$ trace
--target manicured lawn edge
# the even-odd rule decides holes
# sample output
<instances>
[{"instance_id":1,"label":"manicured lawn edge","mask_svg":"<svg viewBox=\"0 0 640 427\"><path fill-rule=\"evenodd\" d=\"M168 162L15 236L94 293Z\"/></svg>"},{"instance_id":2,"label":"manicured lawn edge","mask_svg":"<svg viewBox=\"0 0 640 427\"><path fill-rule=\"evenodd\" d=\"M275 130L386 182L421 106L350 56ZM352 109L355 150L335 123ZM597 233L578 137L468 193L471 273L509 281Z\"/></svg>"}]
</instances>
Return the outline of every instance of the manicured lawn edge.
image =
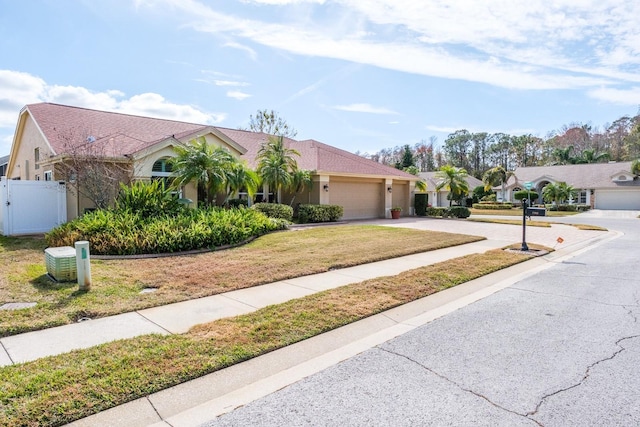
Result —
<instances>
[{"instance_id":1,"label":"manicured lawn edge","mask_svg":"<svg viewBox=\"0 0 640 427\"><path fill-rule=\"evenodd\" d=\"M530 259L530 256L497 250L474 254L402 273L396 276L378 278L330 290L261 309L249 314L223 319L195 327L188 334L171 336L149 335L115 342L23 364L0 368L0 426L59 426L133 400L308 338Z\"/></svg>"}]
</instances>

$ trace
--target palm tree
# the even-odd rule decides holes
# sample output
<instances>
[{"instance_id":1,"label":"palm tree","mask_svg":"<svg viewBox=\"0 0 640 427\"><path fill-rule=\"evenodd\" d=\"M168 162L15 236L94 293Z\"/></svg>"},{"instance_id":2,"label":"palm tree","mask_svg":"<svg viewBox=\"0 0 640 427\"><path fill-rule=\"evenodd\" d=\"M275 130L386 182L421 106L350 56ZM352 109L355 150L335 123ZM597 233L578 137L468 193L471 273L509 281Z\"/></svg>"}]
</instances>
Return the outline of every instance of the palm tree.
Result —
<instances>
[{"instance_id":1,"label":"palm tree","mask_svg":"<svg viewBox=\"0 0 640 427\"><path fill-rule=\"evenodd\" d=\"M574 199L577 195L578 191L573 186L568 184L565 182L559 182L558 185L558 189L560 201L563 202Z\"/></svg>"},{"instance_id":2,"label":"palm tree","mask_svg":"<svg viewBox=\"0 0 640 427\"><path fill-rule=\"evenodd\" d=\"M602 161L609 161L610 157L609 153L605 152L600 152L596 153L596 151L592 149L587 149L582 151L580 157L576 158L575 161L576 164L583 164L598 163Z\"/></svg>"},{"instance_id":3,"label":"palm tree","mask_svg":"<svg viewBox=\"0 0 640 427\"><path fill-rule=\"evenodd\" d=\"M542 190L543 200L548 203L552 202L557 205L559 201L560 197L560 189L558 185L554 183L548 183Z\"/></svg>"},{"instance_id":4,"label":"palm tree","mask_svg":"<svg viewBox=\"0 0 640 427\"><path fill-rule=\"evenodd\" d=\"M262 145L257 155L258 164L257 168L257 172L264 182L268 184L274 191L276 198L276 202L279 202L280 190L290 186L293 179L291 175L297 171L297 163L293 156L300 156L299 151L285 147L283 137L269 137L268 141Z\"/></svg>"},{"instance_id":5,"label":"palm tree","mask_svg":"<svg viewBox=\"0 0 640 427\"><path fill-rule=\"evenodd\" d=\"M308 170L296 170L292 175L291 184L290 182L289 188L294 194L291 201L290 205L293 206L294 201L297 194L301 192L306 188L310 190L313 186L312 172Z\"/></svg>"},{"instance_id":6,"label":"palm tree","mask_svg":"<svg viewBox=\"0 0 640 427\"><path fill-rule=\"evenodd\" d=\"M233 195L242 190L246 190L249 198L252 199L261 183L260 178L257 173L248 167L245 163L238 161L232 165L227 173L226 184L226 191L225 204Z\"/></svg>"},{"instance_id":7,"label":"palm tree","mask_svg":"<svg viewBox=\"0 0 640 427\"><path fill-rule=\"evenodd\" d=\"M513 176L513 172L507 170L501 166L497 166L486 171L483 175L482 180L484 184L484 190L487 191L498 185L502 185L501 193L502 201L506 200L505 199L506 183L511 176Z\"/></svg>"},{"instance_id":8,"label":"palm tree","mask_svg":"<svg viewBox=\"0 0 640 427\"><path fill-rule=\"evenodd\" d=\"M575 148L571 145L564 148L557 148L553 150L552 155L556 160L552 165L559 165L576 164L576 157L572 156L572 152Z\"/></svg>"},{"instance_id":9,"label":"palm tree","mask_svg":"<svg viewBox=\"0 0 640 427\"><path fill-rule=\"evenodd\" d=\"M450 206L453 199L454 200L458 201L469 192L468 184L466 179L468 175L466 170L463 168L459 168L449 165L445 165L436 173L436 177L440 180L436 186L436 190L439 191L444 188L450 192L449 196Z\"/></svg>"},{"instance_id":10,"label":"palm tree","mask_svg":"<svg viewBox=\"0 0 640 427\"><path fill-rule=\"evenodd\" d=\"M183 147L174 147L178 155L172 161L174 180L174 184L178 186L183 186L190 182L195 181L199 187L203 189L206 195L206 202L210 205L214 203L217 193L223 190L227 180L227 173L238 160L227 150L221 147L213 147L209 145L204 137L200 137Z\"/></svg>"}]
</instances>

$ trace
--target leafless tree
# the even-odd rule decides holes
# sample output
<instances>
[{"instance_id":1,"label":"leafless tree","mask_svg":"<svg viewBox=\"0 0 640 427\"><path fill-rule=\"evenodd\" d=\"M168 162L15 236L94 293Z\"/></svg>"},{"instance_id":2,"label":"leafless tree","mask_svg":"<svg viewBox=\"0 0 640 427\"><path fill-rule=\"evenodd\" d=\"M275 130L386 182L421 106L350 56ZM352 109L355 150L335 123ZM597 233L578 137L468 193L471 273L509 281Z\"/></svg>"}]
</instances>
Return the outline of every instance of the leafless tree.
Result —
<instances>
[{"instance_id":1,"label":"leafless tree","mask_svg":"<svg viewBox=\"0 0 640 427\"><path fill-rule=\"evenodd\" d=\"M106 137L97 139L88 132L76 132L70 131L59 135L62 148L61 153L50 159L55 168L55 178L66 181L68 186L78 197L82 196L88 199L98 208L106 208L113 202L119 191L120 183L130 184L133 173L133 163L129 157L117 155L117 137Z\"/></svg>"}]
</instances>

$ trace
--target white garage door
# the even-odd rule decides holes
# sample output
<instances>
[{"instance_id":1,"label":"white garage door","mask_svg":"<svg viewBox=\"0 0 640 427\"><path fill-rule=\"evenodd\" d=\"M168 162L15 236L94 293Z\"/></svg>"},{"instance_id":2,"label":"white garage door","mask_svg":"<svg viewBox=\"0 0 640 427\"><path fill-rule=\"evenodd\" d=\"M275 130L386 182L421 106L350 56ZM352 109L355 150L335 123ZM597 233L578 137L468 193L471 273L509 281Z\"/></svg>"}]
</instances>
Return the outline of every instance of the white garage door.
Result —
<instances>
[{"instance_id":1,"label":"white garage door","mask_svg":"<svg viewBox=\"0 0 640 427\"><path fill-rule=\"evenodd\" d=\"M595 208L598 209L621 210L640 210L640 188L637 190L596 190L595 195Z\"/></svg>"},{"instance_id":2,"label":"white garage door","mask_svg":"<svg viewBox=\"0 0 640 427\"><path fill-rule=\"evenodd\" d=\"M378 218L383 216L382 189L382 184L379 182L340 182L330 181L330 204L343 206L344 210L343 219L359 219Z\"/></svg>"}]
</instances>

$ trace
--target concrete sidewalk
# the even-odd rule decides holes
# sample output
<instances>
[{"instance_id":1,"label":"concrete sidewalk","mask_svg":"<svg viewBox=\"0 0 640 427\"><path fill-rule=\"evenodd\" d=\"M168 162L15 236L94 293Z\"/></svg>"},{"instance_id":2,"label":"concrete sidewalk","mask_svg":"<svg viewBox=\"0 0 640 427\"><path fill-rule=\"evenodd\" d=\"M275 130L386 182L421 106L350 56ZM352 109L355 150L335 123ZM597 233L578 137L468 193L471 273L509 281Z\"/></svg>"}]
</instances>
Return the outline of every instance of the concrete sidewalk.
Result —
<instances>
[{"instance_id":1,"label":"concrete sidewalk","mask_svg":"<svg viewBox=\"0 0 640 427\"><path fill-rule=\"evenodd\" d=\"M360 222L362 223L430 230L455 232L486 237L488 240L323 273L296 278L212 296L53 328L11 336L0 339L0 366L26 362L49 356L89 347L116 340L154 333L165 334L178 334L187 332L194 325L250 312L266 306L305 296L317 292L377 277L395 275L405 271L473 253L479 253L517 242L521 239L521 230L517 227L506 227L495 224L465 221L424 219L409 217L397 221L381 220ZM550 228L528 227L528 242L554 247L559 236L564 238L563 249L604 235L599 231L581 231L572 226L560 225Z\"/></svg>"},{"instance_id":2,"label":"concrete sidewalk","mask_svg":"<svg viewBox=\"0 0 640 427\"><path fill-rule=\"evenodd\" d=\"M30 361L49 356L89 347L116 340L154 333L163 334L178 334L187 332L194 325L251 312L263 307L301 297L325 290L382 276L396 275L404 271L474 253L478 253L504 246L504 241L484 240L478 242L351 267L333 271L286 280L211 296L63 326L11 336L0 339L0 366Z\"/></svg>"},{"instance_id":3,"label":"concrete sidewalk","mask_svg":"<svg viewBox=\"0 0 640 427\"><path fill-rule=\"evenodd\" d=\"M373 316L202 377L71 423L73 427L111 426L146 427L196 427L215 417L231 411L380 344L499 291L521 280L618 236L616 232L609 232L574 243L548 255L533 259ZM461 248L470 253L474 252L470 245L482 250L504 246L504 242L485 241L450 249L458 249L454 256L461 256ZM440 252L439 257L448 256L444 252Z\"/></svg>"}]
</instances>

